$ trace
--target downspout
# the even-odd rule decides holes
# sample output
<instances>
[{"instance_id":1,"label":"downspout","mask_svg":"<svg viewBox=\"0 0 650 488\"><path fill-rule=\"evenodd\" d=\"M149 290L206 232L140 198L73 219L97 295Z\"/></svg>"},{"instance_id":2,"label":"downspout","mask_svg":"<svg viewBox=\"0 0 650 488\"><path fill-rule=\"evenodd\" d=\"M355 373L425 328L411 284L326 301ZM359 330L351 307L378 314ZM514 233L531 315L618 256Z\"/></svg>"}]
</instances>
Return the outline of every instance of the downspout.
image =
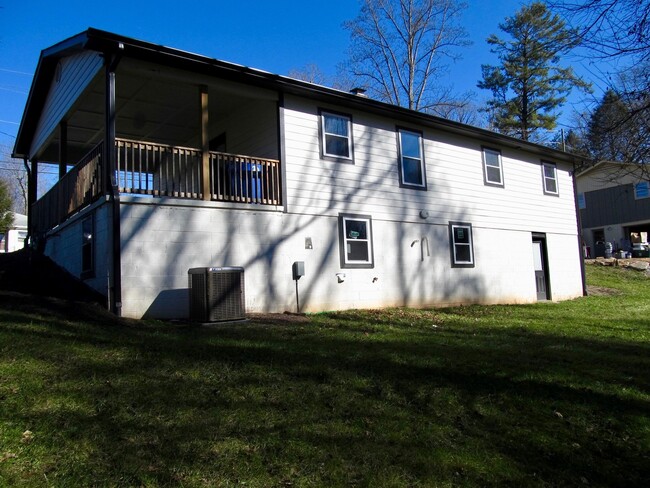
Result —
<instances>
[{"instance_id":1,"label":"downspout","mask_svg":"<svg viewBox=\"0 0 650 488\"><path fill-rule=\"evenodd\" d=\"M33 186L31 169L28 164L28 160L26 156L23 158L23 162L27 176L27 183L28 187L27 192L27 238L30 239L32 232L31 228L32 226L32 210L31 208L33 203L32 198L32 186Z\"/></svg>"},{"instance_id":2,"label":"downspout","mask_svg":"<svg viewBox=\"0 0 650 488\"><path fill-rule=\"evenodd\" d=\"M280 196L282 203L284 213L288 213L288 205L286 196L287 192L286 163L285 129L285 96L284 92L280 91L277 105L278 143L278 159L280 162Z\"/></svg>"},{"instance_id":3,"label":"downspout","mask_svg":"<svg viewBox=\"0 0 650 488\"><path fill-rule=\"evenodd\" d=\"M110 202L111 218L110 222L111 246L109 269L112 275L108 285L109 307L114 314L121 316L122 305L121 300L121 249L120 216L120 208L119 191L117 187L115 165L116 153L115 149L116 127L116 95L115 72L120 59L119 55L105 53L106 87L105 113L106 117L104 149L105 159L105 191Z\"/></svg>"},{"instance_id":4,"label":"downspout","mask_svg":"<svg viewBox=\"0 0 650 488\"><path fill-rule=\"evenodd\" d=\"M578 246L580 267L583 292L583 296L588 296L586 280L586 274L582 241L582 228L580 212L578 201L578 196L576 176L576 165L574 160L573 164L572 179L574 195L574 206L576 214L576 218L578 235Z\"/></svg>"}]
</instances>

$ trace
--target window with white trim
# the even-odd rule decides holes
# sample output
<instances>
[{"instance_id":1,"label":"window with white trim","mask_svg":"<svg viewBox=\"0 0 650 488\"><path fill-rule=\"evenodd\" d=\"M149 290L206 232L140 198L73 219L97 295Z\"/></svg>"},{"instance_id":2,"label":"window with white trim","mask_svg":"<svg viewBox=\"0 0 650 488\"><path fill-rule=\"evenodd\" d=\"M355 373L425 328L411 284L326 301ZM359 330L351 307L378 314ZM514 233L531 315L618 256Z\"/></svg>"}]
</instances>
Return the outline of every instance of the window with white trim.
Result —
<instances>
[{"instance_id":1,"label":"window with white trim","mask_svg":"<svg viewBox=\"0 0 650 488\"><path fill-rule=\"evenodd\" d=\"M578 208L581 209L586 209L586 201L585 194L583 193L578 193Z\"/></svg>"},{"instance_id":2,"label":"window with white trim","mask_svg":"<svg viewBox=\"0 0 650 488\"><path fill-rule=\"evenodd\" d=\"M644 182L640 182L634 185L634 191L635 199L641 199L650 198L650 183L646 181Z\"/></svg>"},{"instance_id":3,"label":"window with white trim","mask_svg":"<svg viewBox=\"0 0 650 488\"><path fill-rule=\"evenodd\" d=\"M372 224L371 217L367 215L345 214L339 214L339 237L340 259L342 268L374 268L374 261L372 235Z\"/></svg>"},{"instance_id":4,"label":"window with white trim","mask_svg":"<svg viewBox=\"0 0 650 488\"><path fill-rule=\"evenodd\" d=\"M559 192L557 178L557 169L554 163L543 162L542 166L543 186L545 194L558 196Z\"/></svg>"},{"instance_id":5,"label":"window with white trim","mask_svg":"<svg viewBox=\"0 0 650 488\"><path fill-rule=\"evenodd\" d=\"M400 165L399 169L400 173L400 182L401 186L409 188L426 190L426 181L425 166L423 154L422 134L415 131L404 129L398 129L398 135L399 157Z\"/></svg>"},{"instance_id":6,"label":"window with white trim","mask_svg":"<svg viewBox=\"0 0 650 488\"><path fill-rule=\"evenodd\" d=\"M324 111L320 111L321 125L321 137L322 153L323 157L352 161L352 124L351 117L347 115Z\"/></svg>"},{"instance_id":7,"label":"window with white trim","mask_svg":"<svg viewBox=\"0 0 650 488\"><path fill-rule=\"evenodd\" d=\"M497 150L483 147L484 183L487 185L500 186L504 186L503 175L501 152Z\"/></svg>"},{"instance_id":8,"label":"window with white trim","mask_svg":"<svg viewBox=\"0 0 650 488\"><path fill-rule=\"evenodd\" d=\"M474 259L473 244L472 225L468 223L458 222L450 222L449 227L451 259L452 267L474 267L475 264Z\"/></svg>"}]
</instances>

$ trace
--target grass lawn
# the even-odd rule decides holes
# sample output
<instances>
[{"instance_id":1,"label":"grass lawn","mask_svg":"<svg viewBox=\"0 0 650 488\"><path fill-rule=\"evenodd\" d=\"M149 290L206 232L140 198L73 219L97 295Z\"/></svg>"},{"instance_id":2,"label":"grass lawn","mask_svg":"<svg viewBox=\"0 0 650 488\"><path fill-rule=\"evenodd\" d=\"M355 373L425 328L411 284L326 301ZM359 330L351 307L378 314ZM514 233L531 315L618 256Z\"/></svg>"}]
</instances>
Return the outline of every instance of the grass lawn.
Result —
<instances>
[{"instance_id":1,"label":"grass lawn","mask_svg":"<svg viewBox=\"0 0 650 488\"><path fill-rule=\"evenodd\" d=\"M637 272L589 266L588 283L618 291L562 303L545 303L523 306L474 306L426 311L403 309L316 314L306 321L262 323L204 327L119 321L86 306L16 295L0 295L0 486L405 486L650 486L650 279Z\"/></svg>"}]
</instances>

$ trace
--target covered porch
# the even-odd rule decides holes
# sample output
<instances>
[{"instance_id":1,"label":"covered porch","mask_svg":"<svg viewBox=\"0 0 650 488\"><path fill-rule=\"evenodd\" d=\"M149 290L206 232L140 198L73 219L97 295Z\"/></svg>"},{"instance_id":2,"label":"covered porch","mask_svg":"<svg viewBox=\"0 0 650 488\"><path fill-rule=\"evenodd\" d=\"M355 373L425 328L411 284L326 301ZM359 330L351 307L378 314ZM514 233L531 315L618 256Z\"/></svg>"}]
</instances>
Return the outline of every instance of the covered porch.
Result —
<instances>
[{"instance_id":1,"label":"covered porch","mask_svg":"<svg viewBox=\"0 0 650 488\"><path fill-rule=\"evenodd\" d=\"M283 205L279 147L278 92L239 83L235 81L128 58L97 61L98 52L59 59L51 94L85 68L90 80L47 135L41 135L42 143L32 154L31 161L33 189L30 222L32 236L42 236L77 212L106 195L116 199L121 194L136 195L143 198L177 198L229 203L242 206L259 205L279 207ZM36 200L39 168L44 164L57 166L59 178L45 194Z\"/></svg>"}]
</instances>

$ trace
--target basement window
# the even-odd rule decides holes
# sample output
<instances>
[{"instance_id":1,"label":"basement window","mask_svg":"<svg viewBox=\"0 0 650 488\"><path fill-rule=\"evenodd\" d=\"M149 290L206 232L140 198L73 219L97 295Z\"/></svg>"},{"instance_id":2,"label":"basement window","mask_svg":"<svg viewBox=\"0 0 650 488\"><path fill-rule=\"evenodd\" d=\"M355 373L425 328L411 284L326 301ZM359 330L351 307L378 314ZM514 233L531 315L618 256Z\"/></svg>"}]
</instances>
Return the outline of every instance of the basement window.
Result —
<instances>
[{"instance_id":1,"label":"basement window","mask_svg":"<svg viewBox=\"0 0 650 488\"><path fill-rule=\"evenodd\" d=\"M339 237L340 259L342 268L374 268L374 260L372 236L372 224L371 217L367 215L345 214L339 214Z\"/></svg>"},{"instance_id":2,"label":"basement window","mask_svg":"<svg viewBox=\"0 0 650 488\"><path fill-rule=\"evenodd\" d=\"M451 261L452 267L475 267L474 261L473 244L472 225L468 223L456 222L449 222L449 231L451 250Z\"/></svg>"}]
</instances>

